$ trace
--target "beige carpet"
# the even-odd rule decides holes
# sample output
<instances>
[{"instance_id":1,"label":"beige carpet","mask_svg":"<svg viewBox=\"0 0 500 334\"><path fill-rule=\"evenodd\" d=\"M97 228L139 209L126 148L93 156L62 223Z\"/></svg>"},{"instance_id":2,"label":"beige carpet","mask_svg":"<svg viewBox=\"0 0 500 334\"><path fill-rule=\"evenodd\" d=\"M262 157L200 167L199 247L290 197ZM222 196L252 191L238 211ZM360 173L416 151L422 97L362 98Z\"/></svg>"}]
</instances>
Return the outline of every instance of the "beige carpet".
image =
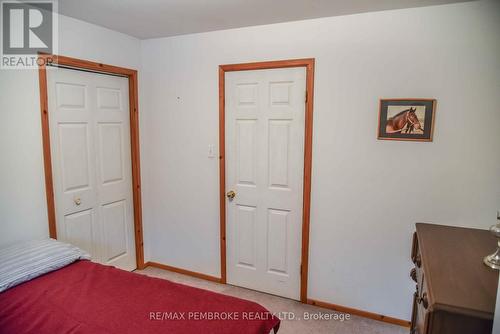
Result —
<instances>
[{"instance_id":1,"label":"beige carpet","mask_svg":"<svg viewBox=\"0 0 500 334\"><path fill-rule=\"evenodd\" d=\"M257 302L272 312L292 312L297 317L303 317L304 313L311 314L334 314L335 312L325 309L309 305L306 305L296 301L251 290L230 285L224 285L152 267L149 267L143 270L134 271L137 273L165 279L200 288ZM356 316L351 316L349 320L282 320L279 332L279 334L290 334L294 333L306 334L310 333L359 334L398 334L409 333L408 328L398 326Z\"/></svg>"}]
</instances>

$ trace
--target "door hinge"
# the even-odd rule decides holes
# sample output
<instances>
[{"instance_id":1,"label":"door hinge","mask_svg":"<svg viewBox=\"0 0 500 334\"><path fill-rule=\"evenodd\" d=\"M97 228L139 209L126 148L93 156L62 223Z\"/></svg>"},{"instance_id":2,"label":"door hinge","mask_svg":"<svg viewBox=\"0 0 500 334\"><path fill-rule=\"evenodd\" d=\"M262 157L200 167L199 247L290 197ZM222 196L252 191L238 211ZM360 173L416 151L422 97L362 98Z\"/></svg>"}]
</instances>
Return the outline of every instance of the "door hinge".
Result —
<instances>
[{"instance_id":1,"label":"door hinge","mask_svg":"<svg viewBox=\"0 0 500 334\"><path fill-rule=\"evenodd\" d=\"M300 266L300 275L302 275L302 263Z\"/></svg>"},{"instance_id":2,"label":"door hinge","mask_svg":"<svg viewBox=\"0 0 500 334\"><path fill-rule=\"evenodd\" d=\"M305 103L309 102L308 101L308 93L309 92L305 91Z\"/></svg>"}]
</instances>

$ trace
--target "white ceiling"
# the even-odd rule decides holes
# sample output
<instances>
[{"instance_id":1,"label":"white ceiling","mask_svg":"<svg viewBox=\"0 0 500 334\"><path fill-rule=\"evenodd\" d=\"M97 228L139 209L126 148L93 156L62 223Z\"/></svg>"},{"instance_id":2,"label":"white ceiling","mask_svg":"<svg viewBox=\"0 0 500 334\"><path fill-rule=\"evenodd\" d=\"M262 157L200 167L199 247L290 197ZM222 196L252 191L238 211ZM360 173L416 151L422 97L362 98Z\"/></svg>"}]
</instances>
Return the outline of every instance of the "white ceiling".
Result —
<instances>
[{"instance_id":1,"label":"white ceiling","mask_svg":"<svg viewBox=\"0 0 500 334\"><path fill-rule=\"evenodd\" d=\"M418 7L468 1L469 0L84 0L59 0L59 13L128 34L142 39L186 34L257 25L306 19L359 13L384 10Z\"/></svg>"}]
</instances>

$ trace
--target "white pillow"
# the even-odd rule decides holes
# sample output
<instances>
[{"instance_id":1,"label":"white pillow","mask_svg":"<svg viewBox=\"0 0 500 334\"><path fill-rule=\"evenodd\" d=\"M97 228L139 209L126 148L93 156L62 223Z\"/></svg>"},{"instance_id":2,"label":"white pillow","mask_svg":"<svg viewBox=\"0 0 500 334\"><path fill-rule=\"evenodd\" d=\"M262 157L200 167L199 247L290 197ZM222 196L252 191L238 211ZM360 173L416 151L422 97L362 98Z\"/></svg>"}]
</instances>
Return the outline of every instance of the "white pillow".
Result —
<instances>
[{"instance_id":1,"label":"white pillow","mask_svg":"<svg viewBox=\"0 0 500 334\"><path fill-rule=\"evenodd\" d=\"M90 260L90 255L84 251L75 246L52 239L47 239L43 240L34 240L19 243L0 250L0 292L4 291L21 283L28 281L46 273L59 269L78 260Z\"/></svg>"}]
</instances>

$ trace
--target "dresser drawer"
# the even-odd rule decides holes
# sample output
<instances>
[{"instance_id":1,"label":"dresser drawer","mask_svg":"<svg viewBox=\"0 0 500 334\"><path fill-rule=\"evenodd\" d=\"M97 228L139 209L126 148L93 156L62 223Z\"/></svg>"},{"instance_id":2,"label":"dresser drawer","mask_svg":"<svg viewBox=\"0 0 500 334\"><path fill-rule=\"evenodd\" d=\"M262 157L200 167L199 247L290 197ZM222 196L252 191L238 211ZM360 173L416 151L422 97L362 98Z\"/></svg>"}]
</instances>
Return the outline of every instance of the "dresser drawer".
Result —
<instances>
[{"instance_id":1,"label":"dresser drawer","mask_svg":"<svg viewBox=\"0 0 500 334\"><path fill-rule=\"evenodd\" d=\"M425 316L426 318L425 312L422 312L421 308L419 305L419 298L418 293L416 290L413 297L413 309L411 321L411 327L410 334L425 334L424 329L425 331Z\"/></svg>"},{"instance_id":2,"label":"dresser drawer","mask_svg":"<svg viewBox=\"0 0 500 334\"><path fill-rule=\"evenodd\" d=\"M427 326L429 315L425 310L423 310L421 306L417 305L416 308L416 312L414 322L412 323L411 330L410 334L428 334L427 329L428 331L428 324Z\"/></svg>"},{"instance_id":3,"label":"dresser drawer","mask_svg":"<svg viewBox=\"0 0 500 334\"><path fill-rule=\"evenodd\" d=\"M413 307L411 323L411 329L410 333L415 334L427 334L427 327L426 323L428 320L428 314L427 309L428 305L426 288L424 282L424 273L422 267L421 256L416 233L413 236L413 241L411 253L411 258L415 266L411 271L410 274L411 279L416 283L416 290L413 297Z\"/></svg>"},{"instance_id":4,"label":"dresser drawer","mask_svg":"<svg viewBox=\"0 0 500 334\"><path fill-rule=\"evenodd\" d=\"M420 295L417 301L417 319L416 326L419 333L424 334L429 334L428 328L429 316L428 307L429 309L428 291L425 280L425 276L422 271L420 290Z\"/></svg>"},{"instance_id":5,"label":"dresser drawer","mask_svg":"<svg viewBox=\"0 0 500 334\"><path fill-rule=\"evenodd\" d=\"M421 297L423 278L422 258L419 246L417 235L418 234L414 233L413 238L412 249L411 254L411 258L415 266L413 270L411 271L410 276L415 282L417 285L417 289L418 297Z\"/></svg>"}]
</instances>

